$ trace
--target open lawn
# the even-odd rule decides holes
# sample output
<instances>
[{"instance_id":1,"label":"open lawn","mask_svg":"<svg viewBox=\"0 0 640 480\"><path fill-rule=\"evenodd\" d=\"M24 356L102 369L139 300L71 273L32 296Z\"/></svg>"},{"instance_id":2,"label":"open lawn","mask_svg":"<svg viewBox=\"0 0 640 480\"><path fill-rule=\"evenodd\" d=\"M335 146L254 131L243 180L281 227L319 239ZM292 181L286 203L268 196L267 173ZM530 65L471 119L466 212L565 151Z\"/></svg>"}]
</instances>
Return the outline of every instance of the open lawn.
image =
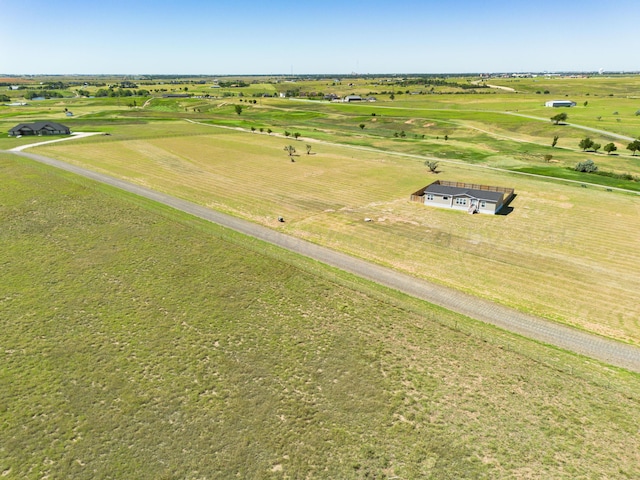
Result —
<instances>
[{"instance_id":1,"label":"open lawn","mask_svg":"<svg viewBox=\"0 0 640 480\"><path fill-rule=\"evenodd\" d=\"M8 154L0 154L1 287L0 292L0 471L4 478L402 478L638 478L640 474L640 390L638 377L501 332L122 192ZM431 211L395 198L393 189L379 206L388 218L371 223L367 238L385 243L392 222L411 236L411 225L397 214L421 216L464 260L467 240L445 231L454 227L514 243L521 215L539 223L538 209L558 213L584 207L592 220L598 218L584 193L548 183L546 195L526 190L527 182L511 177L519 190L518 207L509 217L476 217ZM246 142L246 135L222 133L200 136L201 158L174 141L190 139L133 140L83 144L105 154L135 152L134 159L157 154L156 176L144 178L160 187L168 172L183 180L187 163L208 180L201 183L221 198L254 158L276 139ZM266 156L289 173L277 176L285 194L276 200L274 189L266 190L264 211L277 200L292 210L291 230L302 229L313 207L294 204L289 186L304 179L315 185L335 165L342 164L347 176L392 164L401 172L410 167L395 159L354 154L353 160L329 149L292 164L281 155ZM578 218L563 217L557 221L572 222L563 234L529 228L529 233L555 245L575 241L582 228ZM348 227L355 233L368 206L336 213L335 239ZM248 195L268 185L265 169L254 171ZM231 144L242 156L217 160L215 154ZM337 184L335 203L346 202L345 185ZM355 198L366 202L368 193L351 182ZM135 161L128 170L115 162L119 175L137 170ZM585 266L596 268L589 249L585 249ZM618 249L614 222L608 244ZM571 263L557 254L561 272ZM171 144L183 153L171 154Z\"/></svg>"},{"instance_id":2,"label":"open lawn","mask_svg":"<svg viewBox=\"0 0 640 480\"><path fill-rule=\"evenodd\" d=\"M179 121L145 125L114 126L110 137L96 137L38 148L38 152L111 174L296 235L309 240L532 313L627 342L640 343L640 318L636 292L640 290L640 253L638 249L640 196L610 192L601 187L582 188L578 185L492 170L458 161L441 163L439 176L429 175L422 159L312 142L312 155L306 155L305 142L270 135L235 131ZM508 216L487 217L429 208L407 201L411 193L437 178L511 187L518 193ZM291 162L283 146L293 144L298 152ZM288 220L283 226L275 221L280 214ZM365 217L375 220L364 224Z\"/></svg>"}]
</instances>

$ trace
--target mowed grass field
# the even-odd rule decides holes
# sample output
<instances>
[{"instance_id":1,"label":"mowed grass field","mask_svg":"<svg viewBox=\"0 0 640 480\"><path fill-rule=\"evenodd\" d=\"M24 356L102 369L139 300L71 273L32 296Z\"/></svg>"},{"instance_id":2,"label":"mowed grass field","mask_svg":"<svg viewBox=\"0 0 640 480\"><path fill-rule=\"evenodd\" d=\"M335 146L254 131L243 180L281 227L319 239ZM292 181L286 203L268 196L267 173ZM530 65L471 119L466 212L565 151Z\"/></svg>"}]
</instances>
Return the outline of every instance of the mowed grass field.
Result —
<instances>
[{"instance_id":1,"label":"mowed grass field","mask_svg":"<svg viewBox=\"0 0 640 480\"><path fill-rule=\"evenodd\" d=\"M305 145L309 142L175 121L158 124L123 126L109 137L96 137L38 148L37 152L101 171L254 221L286 232L385 265L539 315L609 337L636 344L640 342L640 312L637 300L640 283L639 221L640 199L637 195L606 191L604 187L589 187L492 170L459 162L441 162L440 175L430 175L422 159L312 142L312 155L306 155ZM437 179L463 181L516 188L516 197L507 216L483 216L430 208L409 201L409 194ZM283 148L290 143L298 147L292 163ZM286 224L278 224L277 216L285 216Z\"/></svg>"},{"instance_id":2,"label":"mowed grass field","mask_svg":"<svg viewBox=\"0 0 640 480\"><path fill-rule=\"evenodd\" d=\"M1 275L0 280L0 471L4 478L355 478L637 478L640 474L640 390L638 377L498 331L152 203L15 156L0 154Z\"/></svg>"}]
</instances>

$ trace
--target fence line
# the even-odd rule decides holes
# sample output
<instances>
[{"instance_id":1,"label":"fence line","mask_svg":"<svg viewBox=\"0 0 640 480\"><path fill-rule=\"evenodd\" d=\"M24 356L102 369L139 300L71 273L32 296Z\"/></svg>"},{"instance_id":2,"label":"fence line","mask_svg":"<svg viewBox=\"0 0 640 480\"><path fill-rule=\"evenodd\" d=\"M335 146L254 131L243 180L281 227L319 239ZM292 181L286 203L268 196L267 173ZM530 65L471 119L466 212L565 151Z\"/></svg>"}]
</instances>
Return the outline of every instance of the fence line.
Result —
<instances>
[{"instance_id":1,"label":"fence line","mask_svg":"<svg viewBox=\"0 0 640 480\"><path fill-rule=\"evenodd\" d=\"M502 187L468 183L442 180L437 180L428 185L411 194L410 199L412 201L419 202L423 202L424 192L430 186L435 184L445 186L468 189L498 192L506 194L504 200L505 203L513 196L514 192L513 188Z\"/></svg>"}]
</instances>

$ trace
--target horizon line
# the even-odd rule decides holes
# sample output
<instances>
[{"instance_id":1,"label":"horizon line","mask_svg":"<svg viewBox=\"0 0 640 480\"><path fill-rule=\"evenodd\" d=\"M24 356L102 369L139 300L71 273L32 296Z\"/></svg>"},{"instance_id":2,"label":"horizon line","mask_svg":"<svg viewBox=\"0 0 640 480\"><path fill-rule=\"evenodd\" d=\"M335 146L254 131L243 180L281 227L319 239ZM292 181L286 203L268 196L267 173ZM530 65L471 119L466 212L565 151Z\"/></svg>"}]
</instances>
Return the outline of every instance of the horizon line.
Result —
<instances>
[{"instance_id":1,"label":"horizon line","mask_svg":"<svg viewBox=\"0 0 640 480\"><path fill-rule=\"evenodd\" d=\"M63 76L165 76L206 77L255 76L269 77L267 76L294 77L308 76L315 77L346 76L356 77L361 76L396 76L401 75L405 76L410 75L422 76L431 75L448 75L467 76L490 75L502 75L506 74L517 75L548 75L571 74L596 74L600 75L609 74L640 74L640 70L553 70L555 71L541 70L512 71L506 70L505 71L461 72L385 72L363 73L352 72L350 73L299 73L295 74L289 73L156 73L51 73L0 73L0 76L11 77Z\"/></svg>"}]
</instances>

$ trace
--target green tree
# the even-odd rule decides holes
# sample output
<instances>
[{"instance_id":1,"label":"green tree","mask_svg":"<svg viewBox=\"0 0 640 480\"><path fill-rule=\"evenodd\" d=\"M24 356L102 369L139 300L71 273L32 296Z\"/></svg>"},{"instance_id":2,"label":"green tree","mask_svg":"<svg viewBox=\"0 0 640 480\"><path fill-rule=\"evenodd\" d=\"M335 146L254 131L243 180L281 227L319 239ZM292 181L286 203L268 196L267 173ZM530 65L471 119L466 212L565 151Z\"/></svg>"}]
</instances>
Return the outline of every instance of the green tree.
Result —
<instances>
[{"instance_id":1,"label":"green tree","mask_svg":"<svg viewBox=\"0 0 640 480\"><path fill-rule=\"evenodd\" d=\"M588 137L584 137L579 143L579 147L584 151L593 147L594 143L592 139Z\"/></svg>"},{"instance_id":2,"label":"green tree","mask_svg":"<svg viewBox=\"0 0 640 480\"><path fill-rule=\"evenodd\" d=\"M608 155L613 152L617 150L617 148L615 144L613 143L609 143L605 145L604 144L603 150L608 153L606 154Z\"/></svg>"},{"instance_id":3,"label":"green tree","mask_svg":"<svg viewBox=\"0 0 640 480\"><path fill-rule=\"evenodd\" d=\"M640 139L636 140L634 140L634 141L628 144L627 149L631 151L633 156L635 156L636 152L639 151L640 151Z\"/></svg>"},{"instance_id":4,"label":"green tree","mask_svg":"<svg viewBox=\"0 0 640 480\"><path fill-rule=\"evenodd\" d=\"M306 150L308 156L311 152L312 146L308 144L306 146Z\"/></svg>"},{"instance_id":5,"label":"green tree","mask_svg":"<svg viewBox=\"0 0 640 480\"><path fill-rule=\"evenodd\" d=\"M552 122L556 125L557 125L561 122L565 122L568 118L568 116L567 114L563 112L564 113L560 113L550 118Z\"/></svg>"},{"instance_id":6,"label":"green tree","mask_svg":"<svg viewBox=\"0 0 640 480\"><path fill-rule=\"evenodd\" d=\"M586 101L583 103L583 107L584 105L585 107L588 105L588 101Z\"/></svg>"},{"instance_id":7,"label":"green tree","mask_svg":"<svg viewBox=\"0 0 640 480\"><path fill-rule=\"evenodd\" d=\"M543 156L545 162L548 163L552 160L553 156L554 155L549 154L545 154L544 157Z\"/></svg>"},{"instance_id":8,"label":"green tree","mask_svg":"<svg viewBox=\"0 0 640 480\"><path fill-rule=\"evenodd\" d=\"M236 105L234 106L235 112L239 115L241 115L242 111L243 111L243 107L240 105Z\"/></svg>"},{"instance_id":9,"label":"green tree","mask_svg":"<svg viewBox=\"0 0 640 480\"><path fill-rule=\"evenodd\" d=\"M365 124L363 123L361 123L360 125L359 123L359 127L363 130L365 128Z\"/></svg>"},{"instance_id":10,"label":"green tree","mask_svg":"<svg viewBox=\"0 0 640 480\"><path fill-rule=\"evenodd\" d=\"M268 127L267 132L269 135L272 133L272 130L269 128Z\"/></svg>"},{"instance_id":11,"label":"green tree","mask_svg":"<svg viewBox=\"0 0 640 480\"><path fill-rule=\"evenodd\" d=\"M290 156L297 152L296 151L295 147L292 145L287 145L289 146L285 146L284 149L288 154Z\"/></svg>"},{"instance_id":12,"label":"green tree","mask_svg":"<svg viewBox=\"0 0 640 480\"><path fill-rule=\"evenodd\" d=\"M449 137L449 136L445 134L443 138L444 138L445 141L448 141Z\"/></svg>"},{"instance_id":13,"label":"green tree","mask_svg":"<svg viewBox=\"0 0 640 480\"><path fill-rule=\"evenodd\" d=\"M289 137L291 134L290 132L286 131L284 133L285 137Z\"/></svg>"},{"instance_id":14,"label":"green tree","mask_svg":"<svg viewBox=\"0 0 640 480\"><path fill-rule=\"evenodd\" d=\"M438 161L432 161L428 160L424 162L424 165L428 168L431 173L438 173L437 170L439 163Z\"/></svg>"},{"instance_id":15,"label":"green tree","mask_svg":"<svg viewBox=\"0 0 640 480\"><path fill-rule=\"evenodd\" d=\"M294 132L293 135L294 138L297 139L299 138L301 134L298 132Z\"/></svg>"},{"instance_id":16,"label":"green tree","mask_svg":"<svg viewBox=\"0 0 640 480\"><path fill-rule=\"evenodd\" d=\"M551 146L554 147L556 146L559 138L559 136L555 135L553 138L553 140Z\"/></svg>"},{"instance_id":17,"label":"green tree","mask_svg":"<svg viewBox=\"0 0 640 480\"><path fill-rule=\"evenodd\" d=\"M392 99L392 102L395 98L395 96L392 92L389 97L391 101Z\"/></svg>"}]
</instances>

